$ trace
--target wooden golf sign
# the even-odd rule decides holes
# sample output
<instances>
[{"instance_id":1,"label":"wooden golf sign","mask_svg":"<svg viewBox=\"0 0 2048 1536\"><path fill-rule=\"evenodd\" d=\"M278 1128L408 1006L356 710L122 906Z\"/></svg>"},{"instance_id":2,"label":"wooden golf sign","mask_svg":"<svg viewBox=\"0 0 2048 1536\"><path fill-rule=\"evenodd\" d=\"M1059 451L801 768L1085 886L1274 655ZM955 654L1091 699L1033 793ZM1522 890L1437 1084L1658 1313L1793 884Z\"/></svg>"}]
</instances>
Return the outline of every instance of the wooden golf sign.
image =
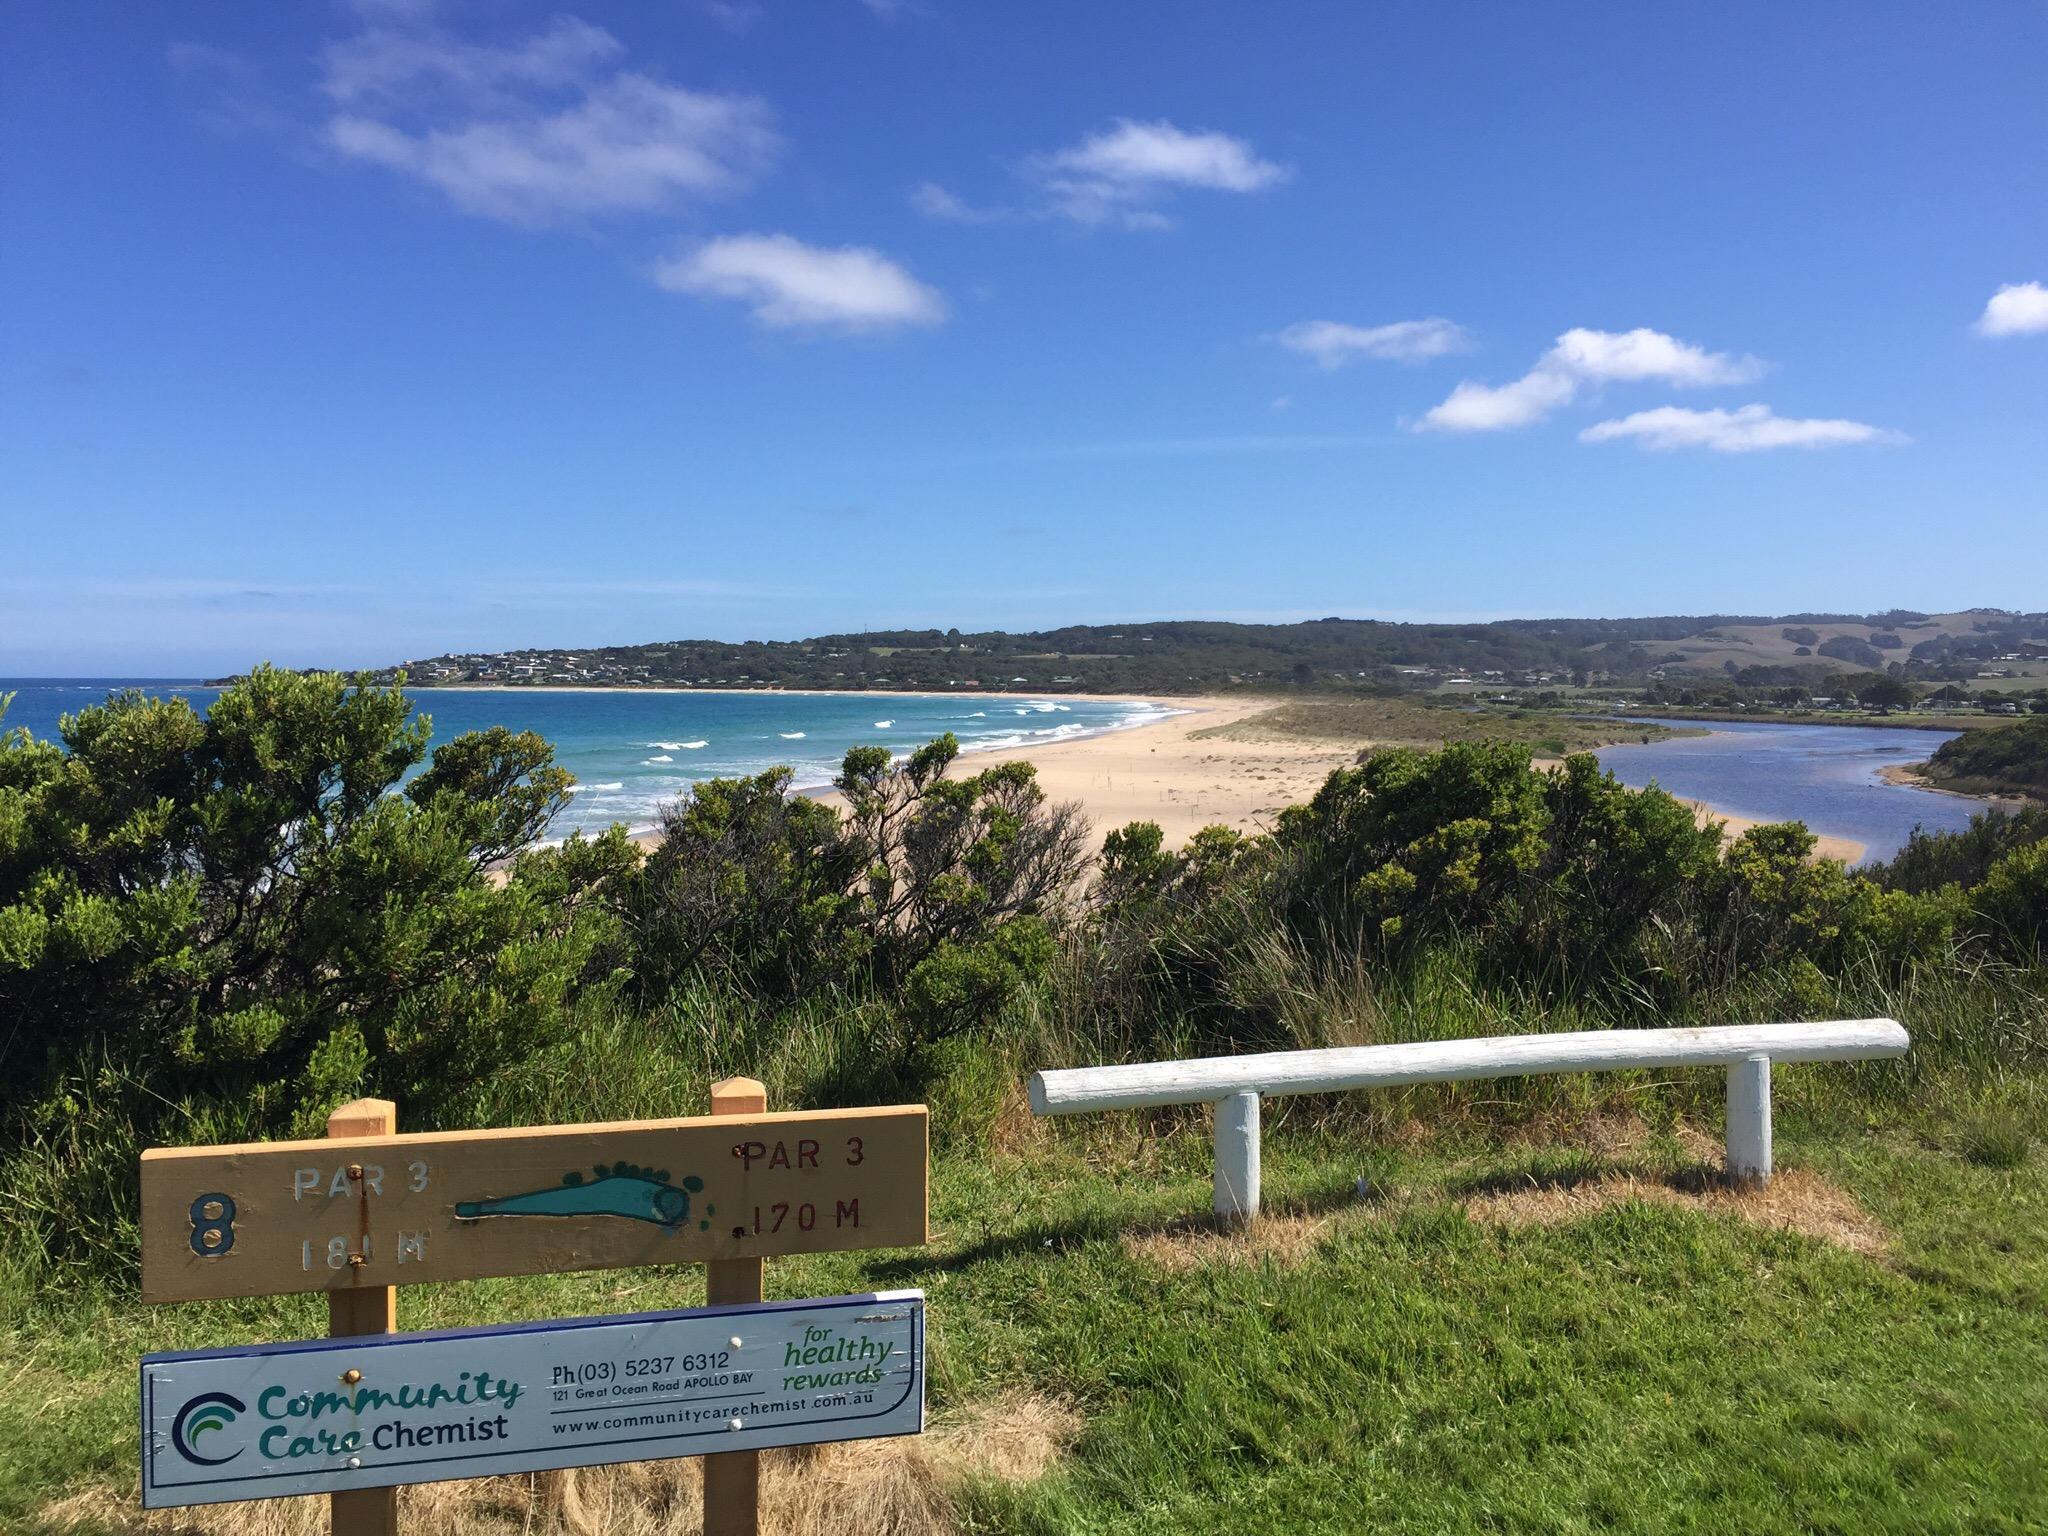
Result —
<instances>
[{"instance_id":1,"label":"wooden golf sign","mask_svg":"<svg viewBox=\"0 0 2048 1536\"><path fill-rule=\"evenodd\" d=\"M393 1536L398 1483L682 1455L705 1456L705 1532L733 1536L758 1529L757 1448L912 1433L922 1430L924 1310L920 1292L761 1305L765 1257L924 1244L928 1234L927 1109L921 1105L768 1114L761 1084L739 1077L713 1085L710 1117L398 1135L394 1105L365 1098L334 1112L326 1139L146 1151L141 1158L142 1299L165 1303L317 1291L328 1294L331 1340L145 1357L142 1380L145 1503L155 1506L329 1491L335 1536ZM703 1262L710 1309L421 1335L396 1334L395 1287L416 1283ZM364 1405L459 1411L445 1426L419 1412L381 1428L361 1419ZM295 1422L331 1400L338 1406L325 1440ZM441 1396L407 1397L415 1377L441 1383ZM524 1403L516 1414L504 1383L516 1380Z\"/></svg>"},{"instance_id":2,"label":"wooden golf sign","mask_svg":"<svg viewBox=\"0 0 2048 1536\"><path fill-rule=\"evenodd\" d=\"M145 1302L170 1302L922 1244L926 1238L927 1113L923 1106L892 1107L151 1150L142 1159L142 1291Z\"/></svg>"}]
</instances>

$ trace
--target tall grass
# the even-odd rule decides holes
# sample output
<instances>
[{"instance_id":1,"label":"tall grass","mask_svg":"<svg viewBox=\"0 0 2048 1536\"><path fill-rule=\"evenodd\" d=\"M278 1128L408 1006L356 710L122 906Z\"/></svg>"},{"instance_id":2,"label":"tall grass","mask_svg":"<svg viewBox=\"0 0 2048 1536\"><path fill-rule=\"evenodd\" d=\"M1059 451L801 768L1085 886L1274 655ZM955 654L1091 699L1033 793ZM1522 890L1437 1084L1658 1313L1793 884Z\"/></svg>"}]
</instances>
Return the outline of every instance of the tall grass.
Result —
<instances>
[{"instance_id":1,"label":"tall grass","mask_svg":"<svg viewBox=\"0 0 2048 1536\"><path fill-rule=\"evenodd\" d=\"M1040 1067L1537 1032L1884 1016L1905 1023L1915 1043L1907 1058L1782 1074L1779 1100L1790 1111L1864 1119L1884 1110L1948 1124L1984 1124L1985 1159L2012 1155L2002 1125L2048 1122L2048 969L2019 965L1966 945L1904 969L1874 954L1829 973L1800 960L1660 1002L1656 986L1588 985L1566 970L1504 973L1475 941L1454 933L1388 957L1336 917L1317 917L1304 934L1276 923L1252 895L1208 902L1195 929L1141 942L1095 925L1069 928L1050 973L991 1016L934 1045L908 1026L891 998L865 984L826 989L791 1005L769 1005L725 984L693 977L652 1007L633 1007L610 991L590 994L568 1011L551 1043L429 1103L400 1105L405 1130L545 1124L702 1113L713 1081L738 1074L762 1079L776 1108L928 1102L938 1151L987 1149L1016 1115L1021 1077ZM0 1306L51 1288L128 1288L137 1247L135 1105L148 1088L110 1059L78 1064L60 1114L0 1165ZM1505 1129L1624 1112L1654 1120L1719 1118L1723 1091L1718 1072L1705 1071L1537 1077L1303 1098L1288 1105L1290 1122L1372 1139L1415 1125ZM227 1099L168 1106L174 1140L193 1144L253 1139L264 1131L256 1108ZM1192 1109L1153 1117L1162 1126L1200 1118Z\"/></svg>"}]
</instances>

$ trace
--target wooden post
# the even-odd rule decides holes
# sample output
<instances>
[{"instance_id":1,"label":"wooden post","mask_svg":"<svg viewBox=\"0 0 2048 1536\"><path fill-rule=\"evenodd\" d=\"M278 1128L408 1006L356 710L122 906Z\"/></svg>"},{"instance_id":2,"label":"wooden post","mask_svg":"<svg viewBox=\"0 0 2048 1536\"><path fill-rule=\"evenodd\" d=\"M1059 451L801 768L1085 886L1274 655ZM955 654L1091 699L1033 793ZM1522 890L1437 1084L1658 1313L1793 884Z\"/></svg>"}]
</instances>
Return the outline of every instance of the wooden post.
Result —
<instances>
[{"instance_id":1,"label":"wooden post","mask_svg":"<svg viewBox=\"0 0 2048 1536\"><path fill-rule=\"evenodd\" d=\"M759 1525L759 1461L757 1451L715 1453L704 1458L704 1536L757 1536ZM764 1259L754 1257L709 1262L706 1266L708 1305L751 1303L763 1301ZM712 1085L710 1114L716 1116L766 1113L765 1085L751 1078L731 1078Z\"/></svg>"},{"instance_id":2,"label":"wooden post","mask_svg":"<svg viewBox=\"0 0 2048 1536\"><path fill-rule=\"evenodd\" d=\"M1216 1216L1224 1225L1239 1226L1248 1223L1258 1212L1261 1195L1261 1119L1259 1094L1241 1090L1215 1103L1213 1132L1214 1146L1213 1205Z\"/></svg>"},{"instance_id":3,"label":"wooden post","mask_svg":"<svg viewBox=\"0 0 2048 1536\"><path fill-rule=\"evenodd\" d=\"M1767 1054L1753 1054L1727 1068L1726 1139L1726 1172L1733 1181L1759 1186L1769 1183L1773 1160L1770 1074L1771 1060Z\"/></svg>"},{"instance_id":4,"label":"wooden post","mask_svg":"<svg viewBox=\"0 0 2048 1536\"><path fill-rule=\"evenodd\" d=\"M396 1331L396 1289L387 1285L329 1291L330 1337L391 1333ZM397 1488L352 1489L330 1495L330 1528L333 1536L397 1536ZM365 1097L339 1107L327 1118L326 1135L331 1138L397 1134L397 1116L394 1102ZM357 1203L359 1218L356 1241L368 1230L368 1190L360 1190Z\"/></svg>"}]
</instances>

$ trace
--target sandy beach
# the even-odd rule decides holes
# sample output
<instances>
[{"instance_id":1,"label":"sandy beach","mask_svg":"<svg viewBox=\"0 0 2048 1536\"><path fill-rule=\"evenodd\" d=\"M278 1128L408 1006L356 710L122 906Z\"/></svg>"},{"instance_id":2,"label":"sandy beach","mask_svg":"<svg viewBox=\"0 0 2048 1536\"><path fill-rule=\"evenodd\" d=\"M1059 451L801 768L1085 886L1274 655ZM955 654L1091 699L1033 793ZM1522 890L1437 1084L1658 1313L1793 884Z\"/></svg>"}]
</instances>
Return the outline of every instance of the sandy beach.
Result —
<instances>
[{"instance_id":1,"label":"sandy beach","mask_svg":"<svg viewBox=\"0 0 2048 1536\"><path fill-rule=\"evenodd\" d=\"M1717 821L1723 824L1727 839L1732 840L1754 827L1766 824L1763 820L1725 811L1698 800L1686 800L1699 822ZM1836 860L1853 865L1863 858L1867 850L1862 842L1850 838L1816 833L1815 858Z\"/></svg>"},{"instance_id":2,"label":"sandy beach","mask_svg":"<svg viewBox=\"0 0 2048 1536\"><path fill-rule=\"evenodd\" d=\"M1136 820L1156 821L1175 847L1205 825L1224 824L1246 832L1270 830L1281 808L1307 800L1332 769L1352 763L1359 746L1257 733L1226 738L1211 733L1272 708L1271 699L1230 697L1167 701L1186 711L1160 722L1001 755L1025 757L1037 767L1040 783L1051 799L1080 801L1099 834Z\"/></svg>"},{"instance_id":3,"label":"sandy beach","mask_svg":"<svg viewBox=\"0 0 2048 1536\"><path fill-rule=\"evenodd\" d=\"M1983 793L1957 788L1935 781L1923 772L1925 764L1886 765L1877 770L1879 777L1889 783L1916 788L1978 802L1987 808L1997 808L2015 812L2025 809L2031 804L2024 796Z\"/></svg>"},{"instance_id":4,"label":"sandy beach","mask_svg":"<svg viewBox=\"0 0 2048 1536\"><path fill-rule=\"evenodd\" d=\"M1273 707L1269 698L1204 697L1168 701L1185 712L1156 723L998 755L1032 761L1049 799L1081 803L1098 836L1134 820L1157 821L1171 846L1179 846L1202 827L1221 823L1247 833L1271 830L1282 808L1308 800L1333 769L1350 765L1373 742L1307 739L1251 728L1222 733ZM1731 840L1762 821L1700 802L1688 801L1701 822L1720 821ZM1864 856L1864 845L1849 838L1820 836L1816 855L1852 863ZM964 757L959 767L973 771L974 757Z\"/></svg>"},{"instance_id":5,"label":"sandy beach","mask_svg":"<svg viewBox=\"0 0 2048 1536\"><path fill-rule=\"evenodd\" d=\"M1080 802L1097 836L1133 821L1157 821L1171 846L1178 846L1203 827L1220 823L1248 832L1270 829L1281 807L1307 799L1332 769L1352 762L1357 747L1261 735L1254 739L1222 739L1204 734L1272 708L1271 699L1232 697L1161 700L1182 712L1153 723L1026 749L962 755L954 772L975 772L981 758L1031 761L1049 800ZM836 805L839 796L826 792L816 797Z\"/></svg>"}]
</instances>

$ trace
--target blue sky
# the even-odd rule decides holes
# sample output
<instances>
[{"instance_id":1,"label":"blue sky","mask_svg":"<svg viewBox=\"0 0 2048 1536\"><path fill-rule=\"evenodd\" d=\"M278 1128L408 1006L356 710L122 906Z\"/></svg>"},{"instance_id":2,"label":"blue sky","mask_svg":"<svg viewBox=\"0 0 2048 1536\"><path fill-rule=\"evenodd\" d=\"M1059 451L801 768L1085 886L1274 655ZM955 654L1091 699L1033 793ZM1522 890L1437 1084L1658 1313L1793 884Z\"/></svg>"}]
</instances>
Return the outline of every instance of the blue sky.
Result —
<instances>
[{"instance_id":1,"label":"blue sky","mask_svg":"<svg viewBox=\"0 0 2048 1536\"><path fill-rule=\"evenodd\" d=\"M1125 5L883 0L224 4L69 3L16 9L0 84L0 673L215 672L255 662L363 664L459 648L1175 617L1456 616L2048 605L2048 12L2036 5Z\"/></svg>"}]
</instances>

